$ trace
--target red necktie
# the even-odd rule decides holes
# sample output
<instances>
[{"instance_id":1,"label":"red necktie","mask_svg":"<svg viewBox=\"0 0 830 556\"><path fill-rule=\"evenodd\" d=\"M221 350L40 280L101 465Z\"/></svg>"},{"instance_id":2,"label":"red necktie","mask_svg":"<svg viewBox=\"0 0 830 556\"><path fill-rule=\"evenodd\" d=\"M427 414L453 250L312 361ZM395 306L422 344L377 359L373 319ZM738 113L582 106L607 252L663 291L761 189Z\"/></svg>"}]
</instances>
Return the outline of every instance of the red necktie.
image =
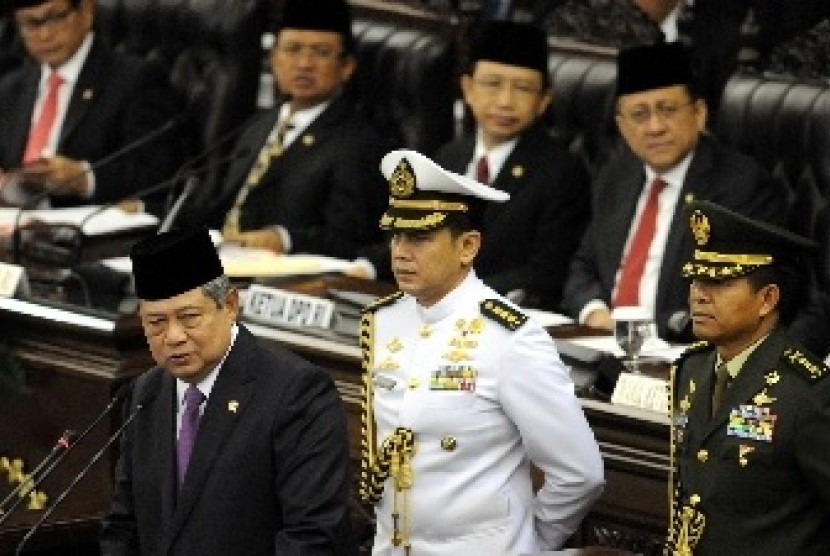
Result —
<instances>
[{"instance_id":1,"label":"red necktie","mask_svg":"<svg viewBox=\"0 0 830 556\"><path fill-rule=\"evenodd\" d=\"M477 160L476 169L476 180L482 184L489 185L490 178L489 173L489 167L487 157L488 156L484 155Z\"/></svg>"},{"instance_id":2,"label":"red necktie","mask_svg":"<svg viewBox=\"0 0 830 556\"><path fill-rule=\"evenodd\" d=\"M41 157L43 150L46 146L55 121L57 112L59 95L59 90L64 81L58 73L54 72L49 75L47 82L47 93L39 117L31 129L22 162L25 164L30 163Z\"/></svg>"},{"instance_id":3,"label":"red necktie","mask_svg":"<svg viewBox=\"0 0 830 556\"><path fill-rule=\"evenodd\" d=\"M660 177L656 177L651 184L649 193L637 228L631 240L628 252L623 261L621 272L616 294L613 303L615 307L639 305L639 288L649 250L655 234L658 212L658 196L667 184Z\"/></svg>"}]
</instances>

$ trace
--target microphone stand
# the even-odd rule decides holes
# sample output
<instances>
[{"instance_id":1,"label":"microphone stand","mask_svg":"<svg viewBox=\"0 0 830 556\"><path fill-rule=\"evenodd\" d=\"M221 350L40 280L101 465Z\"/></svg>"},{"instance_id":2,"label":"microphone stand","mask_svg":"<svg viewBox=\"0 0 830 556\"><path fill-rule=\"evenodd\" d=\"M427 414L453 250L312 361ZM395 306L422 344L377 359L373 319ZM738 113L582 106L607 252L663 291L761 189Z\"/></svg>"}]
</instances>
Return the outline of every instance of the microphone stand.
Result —
<instances>
[{"instance_id":1,"label":"microphone stand","mask_svg":"<svg viewBox=\"0 0 830 556\"><path fill-rule=\"evenodd\" d=\"M78 436L77 432L73 430L66 430L55 444L50 452L46 455L29 475L29 479L21 482L0 503L0 526L15 507L11 507L8 511L4 510L8 502L18 495L22 498L35 489L29 487L33 485L32 480L37 477L43 468L47 466L58 453L62 450L68 450L74 443Z\"/></svg>"},{"instance_id":2,"label":"microphone stand","mask_svg":"<svg viewBox=\"0 0 830 556\"><path fill-rule=\"evenodd\" d=\"M80 481L84 478L93 465L98 462L105 452L121 435L126 428L135 418L144 406L143 403L137 405L120 427L108 438L106 443L95 453L93 457L87 464L75 477L72 481L59 495L51 506L43 512L40 518L27 532L16 548L15 556L20 556L25 545L34 534L51 515L57 507Z\"/></svg>"},{"instance_id":3,"label":"microphone stand","mask_svg":"<svg viewBox=\"0 0 830 556\"><path fill-rule=\"evenodd\" d=\"M199 182L199 178L195 175L191 175L186 181L184 186L182 192L173 204L165 216L159 227L158 232L163 233L169 231L172 227L174 221L186 201L192 194Z\"/></svg>"},{"instance_id":4,"label":"microphone stand","mask_svg":"<svg viewBox=\"0 0 830 556\"><path fill-rule=\"evenodd\" d=\"M75 447L78 443L82 441L101 420L108 415L113 408L130 390L131 383L127 382L118 389L108 404L104 409L74 440L74 442L69 442L65 449L61 452L53 459L49 456L46 457L51 460L39 476L32 472L31 483L26 485L30 492L36 490L40 485ZM4 523L25 498L19 496L15 501L0 518L0 526ZM35 470L37 471L45 464L43 463ZM4 500L3 505L7 502Z\"/></svg>"},{"instance_id":5,"label":"microphone stand","mask_svg":"<svg viewBox=\"0 0 830 556\"><path fill-rule=\"evenodd\" d=\"M66 181L72 181L88 174L92 173L131 152L158 138L180 124L184 117L178 115L168 120L162 125L148 133L114 151L108 155L90 164L88 168L72 176ZM31 209L57 189L53 187L46 187L31 198L27 202L23 203L15 217L12 230L12 261L16 264L20 264L21 254L21 235L20 224L23 212Z\"/></svg>"}]
</instances>

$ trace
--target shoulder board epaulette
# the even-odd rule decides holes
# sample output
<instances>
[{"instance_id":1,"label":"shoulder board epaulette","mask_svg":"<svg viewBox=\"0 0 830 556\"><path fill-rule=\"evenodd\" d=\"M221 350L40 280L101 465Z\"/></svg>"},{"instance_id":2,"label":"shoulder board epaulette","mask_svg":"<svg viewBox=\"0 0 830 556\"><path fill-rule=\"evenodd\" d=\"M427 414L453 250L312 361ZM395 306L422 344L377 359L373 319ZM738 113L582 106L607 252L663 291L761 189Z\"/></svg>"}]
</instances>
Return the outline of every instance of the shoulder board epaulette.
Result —
<instances>
[{"instance_id":1,"label":"shoulder board epaulette","mask_svg":"<svg viewBox=\"0 0 830 556\"><path fill-rule=\"evenodd\" d=\"M711 350L715 346L707 341L698 341L689 345L678 357L673 364L678 367L684 360L693 355Z\"/></svg>"},{"instance_id":2,"label":"shoulder board epaulette","mask_svg":"<svg viewBox=\"0 0 830 556\"><path fill-rule=\"evenodd\" d=\"M830 368L819 358L806 349L796 346L790 346L783 351L781 355L781 361L789 368L795 371L801 377L812 382L816 382L825 378L830 374Z\"/></svg>"},{"instance_id":3,"label":"shoulder board epaulette","mask_svg":"<svg viewBox=\"0 0 830 556\"><path fill-rule=\"evenodd\" d=\"M361 313L372 313L376 311L381 308L391 305L401 298L405 294L401 290L394 293L380 298L372 302L362 309Z\"/></svg>"},{"instance_id":4,"label":"shoulder board epaulette","mask_svg":"<svg viewBox=\"0 0 830 556\"><path fill-rule=\"evenodd\" d=\"M494 320L509 330L514 331L521 327L528 319L528 316L504 302L498 299L486 299L480 302L480 310L482 314Z\"/></svg>"}]
</instances>

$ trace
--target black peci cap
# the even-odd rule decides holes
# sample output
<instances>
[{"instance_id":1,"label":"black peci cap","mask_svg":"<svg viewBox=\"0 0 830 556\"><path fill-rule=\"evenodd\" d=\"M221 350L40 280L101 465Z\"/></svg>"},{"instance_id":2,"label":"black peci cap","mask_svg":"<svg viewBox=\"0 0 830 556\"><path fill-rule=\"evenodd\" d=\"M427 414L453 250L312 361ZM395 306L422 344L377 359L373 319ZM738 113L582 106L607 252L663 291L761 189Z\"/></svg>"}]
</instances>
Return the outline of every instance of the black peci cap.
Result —
<instances>
[{"instance_id":1,"label":"black peci cap","mask_svg":"<svg viewBox=\"0 0 830 556\"><path fill-rule=\"evenodd\" d=\"M283 8L280 29L291 29L334 32L341 34L347 48L350 52L354 43L352 28L352 19L349 5L343 0L285 0Z\"/></svg>"},{"instance_id":2,"label":"black peci cap","mask_svg":"<svg viewBox=\"0 0 830 556\"><path fill-rule=\"evenodd\" d=\"M201 286L224 274L221 261L206 229L172 231L152 236L137 243L131 250L132 268L137 298L144 300L159 300L168 299Z\"/></svg>"},{"instance_id":3,"label":"black peci cap","mask_svg":"<svg viewBox=\"0 0 830 556\"><path fill-rule=\"evenodd\" d=\"M542 29L532 24L497 20L487 23L478 36L474 39L470 54L470 64L483 60L532 69L541 72L544 76L547 83L548 65L548 48L546 35Z\"/></svg>"},{"instance_id":4,"label":"black peci cap","mask_svg":"<svg viewBox=\"0 0 830 556\"><path fill-rule=\"evenodd\" d=\"M686 48L679 42L661 43L652 45L632 47L619 52L617 60L617 76L616 97L623 95L677 85L694 86L694 81L689 54Z\"/></svg>"}]
</instances>

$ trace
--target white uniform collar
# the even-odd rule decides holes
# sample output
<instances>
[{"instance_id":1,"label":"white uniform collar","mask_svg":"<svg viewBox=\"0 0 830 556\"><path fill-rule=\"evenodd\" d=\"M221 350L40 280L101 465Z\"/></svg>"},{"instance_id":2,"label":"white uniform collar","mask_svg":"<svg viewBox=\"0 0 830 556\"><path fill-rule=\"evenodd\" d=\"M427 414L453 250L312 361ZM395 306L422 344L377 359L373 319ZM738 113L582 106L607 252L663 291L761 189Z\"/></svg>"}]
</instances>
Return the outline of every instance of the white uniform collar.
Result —
<instances>
[{"instance_id":1,"label":"white uniform collar","mask_svg":"<svg viewBox=\"0 0 830 556\"><path fill-rule=\"evenodd\" d=\"M418 315L423 322L429 324L436 323L454 312L468 297L471 291L481 287L482 283L475 273L475 271L471 269L468 274L462 282L439 301L430 307L423 307L416 302L415 304Z\"/></svg>"}]
</instances>

